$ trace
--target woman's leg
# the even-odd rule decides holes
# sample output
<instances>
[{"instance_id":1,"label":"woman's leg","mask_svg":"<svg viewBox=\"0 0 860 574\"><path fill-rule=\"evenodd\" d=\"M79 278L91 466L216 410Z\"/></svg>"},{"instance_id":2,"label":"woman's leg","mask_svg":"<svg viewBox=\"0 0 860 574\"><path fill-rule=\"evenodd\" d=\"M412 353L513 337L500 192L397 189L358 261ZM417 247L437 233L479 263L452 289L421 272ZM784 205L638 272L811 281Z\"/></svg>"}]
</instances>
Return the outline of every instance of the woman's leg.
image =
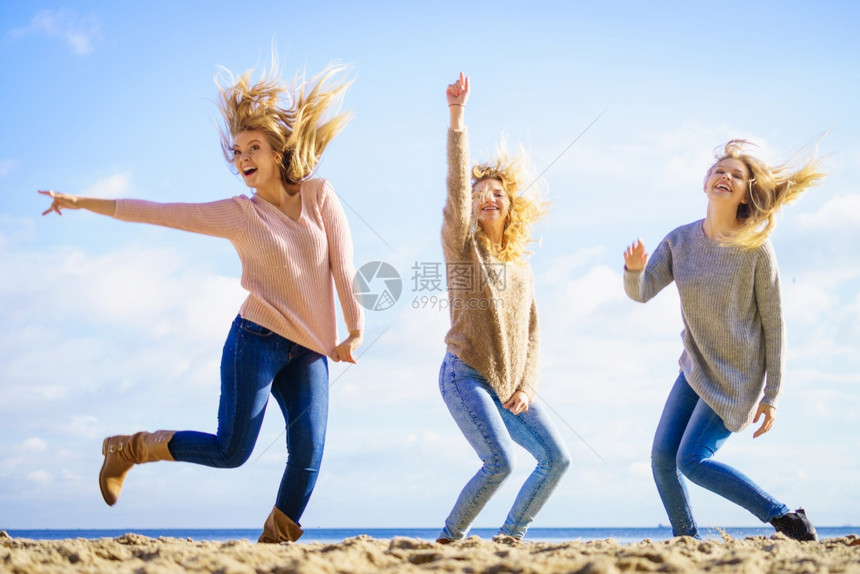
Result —
<instances>
[{"instance_id":1,"label":"woman's leg","mask_svg":"<svg viewBox=\"0 0 860 574\"><path fill-rule=\"evenodd\" d=\"M326 357L296 344L289 355L289 363L276 377L271 391L282 410L286 426L287 461L275 505L282 512L297 524L306 507L316 483L323 453L326 433L329 397L328 393L329 375Z\"/></svg>"},{"instance_id":2,"label":"woman's leg","mask_svg":"<svg viewBox=\"0 0 860 574\"><path fill-rule=\"evenodd\" d=\"M677 460L681 472L695 483L731 501L748 510L763 522L768 522L789 512L789 508L775 499L746 476L728 465L712 460L714 455L732 433L725 426L722 420L704 401L700 399L693 413L679 448Z\"/></svg>"},{"instance_id":3,"label":"woman's leg","mask_svg":"<svg viewBox=\"0 0 860 574\"><path fill-rule=\"evenodd\" d=\"M689 385L682 372L678 377L666 401L653 441L651 455L652 472L657 489L672 526L674 536L687 536L698 537L698 530L694 519L685 482L677 467L677 453L685 431L699 398Z\"/></svg>"},{"instance_id":4,"label":"woman's leg","mask_svg":"<svg viewBox=\"0 0 860 574\"><path fill-rule=\"evenodd\" d=\"M554 424L539 404L533 402L527 411L516 415L503 408L500 401L496 400L496 405L513 440L528 450L537 461L537 465L523 485L499 533L520 539L524 536L529 525L547 501L570 466L571 460L567 447Z\"/></svg>"},{"instance_id":5,"label":"woman's leg","mask_svg":"<svg viewBox=\"0 0 860 574\"><path fill-rule=\"evenodd\" d=\"M442 396L455 421L482 461L482 466L463 488L439 536L440 540L462 539L477 515L511 472L514 457L512 441L494 401L499 400L480 374L454 355L447 353L440 370L439 383Z\"/></svg>"},{"instance_id":6,"label":"woman's leg","mask_svg":"<svg viewBox=\"0 0 860 574\"><path fill-rule=\"evenodd\" d=\"M288 350L295 344L252 322L237 317L232 326L223 350L221 366L221 394L218 415L218 429L215 435L193 431L180 431L175 433L168 446L175 460L222 468L240 467L250 457L261 427L273 379L286 363Z\"/></svg>"}]
</instances>

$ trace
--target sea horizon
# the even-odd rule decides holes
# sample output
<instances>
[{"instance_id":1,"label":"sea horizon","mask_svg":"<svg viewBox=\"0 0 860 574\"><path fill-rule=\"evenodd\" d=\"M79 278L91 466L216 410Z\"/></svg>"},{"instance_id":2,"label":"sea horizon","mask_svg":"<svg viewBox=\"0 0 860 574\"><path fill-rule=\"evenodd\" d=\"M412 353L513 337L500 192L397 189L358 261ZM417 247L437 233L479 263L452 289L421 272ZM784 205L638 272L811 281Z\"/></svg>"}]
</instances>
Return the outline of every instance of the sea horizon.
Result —
<instances>
[{"instance_id":1,"label":"sea horizon","mask_svg":"<svg viewBox=\"0 0 860 574\"><path fill-rule=\"evenodd\" d=\"M193 528L115 528L93 529L21 529L0 527L0 531L4 531L13 538L47 540L118 538L129 533L154 538L175 538L198 542L209 541L220 542L245 539L254 542L261 532L261 528L217 528L213 529ZM652 527L587 527L567 528L563 527L545 528L540 527L530 528L524 540L536 542L590 541L594 540L613 539L621 543L634 543L646 540L656 541L672 539L671 528L666 526ZM397 537L417 538L432 541L439 534L440 528L307 528L299 543L336 543L363 535L378 539L389 539ZM721 539L724 533L736 539L759 536L769 537L776 532L769 526L752 527L699 527L702 537L708 539ZM841 537L860 534L860 526L822 526L817 528L820 539ZM497 532L497 528L473 528L467 535L490 540Z\"/></svg>"}]
</instances>

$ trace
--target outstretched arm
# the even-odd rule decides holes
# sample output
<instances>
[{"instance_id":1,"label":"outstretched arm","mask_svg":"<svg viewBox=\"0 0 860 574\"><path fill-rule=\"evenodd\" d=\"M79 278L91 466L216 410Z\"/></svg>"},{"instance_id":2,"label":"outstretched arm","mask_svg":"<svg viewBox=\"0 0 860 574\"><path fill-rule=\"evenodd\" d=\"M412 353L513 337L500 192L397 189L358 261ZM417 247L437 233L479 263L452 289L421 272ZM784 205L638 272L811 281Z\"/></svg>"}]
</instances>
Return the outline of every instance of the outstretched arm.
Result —
<instances>
[{"instance_id":1,"label":"outstretched arm","mask_svg":"<svg viewBox=\"0 0 860 574\"><path fill-rule=\"evenodd\" d=\"M46 215L51 212L55 212L59 215L62 215L62 209L84 209L96 213L108 216L113 216L116 208L116 202L113 200L84 197L61 193L50 190L38 190L38 193L52 197L52 202L49 208L41 214Z\"/></svg>"},{"instance_id":2,"label":"outstretched arm","mask_svg":"<svg viewBox=\"0 0 860 574\"><path fill-rule=\"evenodd\" d=\"M462 71L457 81L449 85L446 90L446 98L448 103L450 120L450 128L454 130L461 131L465 128L464 115L465 105L468 99L470 91L469 77L464 75Z\"/></svg>"}]
</instances>

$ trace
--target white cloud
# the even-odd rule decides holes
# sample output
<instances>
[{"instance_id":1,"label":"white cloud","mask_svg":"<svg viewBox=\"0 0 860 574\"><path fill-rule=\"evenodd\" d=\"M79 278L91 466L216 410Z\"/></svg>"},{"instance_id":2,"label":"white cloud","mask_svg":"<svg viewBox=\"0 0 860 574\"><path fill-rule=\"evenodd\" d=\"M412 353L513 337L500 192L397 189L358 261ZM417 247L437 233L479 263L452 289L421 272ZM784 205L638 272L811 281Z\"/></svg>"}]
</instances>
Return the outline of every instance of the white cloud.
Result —
<instances>
[{"instance_id":1,"label":"white cloud","mask_svg":"<svg viewBox=\"0 0 860 574\"><path fill-rule=\"evenodd\" d=\"M13 446L10 450L13 454L19 454L26 455L44 452L47 448L46 442L42 439L38 437L31 437L18 444Z\"/></svg>"},{"instance_id":2,"label":"white cloud","mask_svg":"<svg viewBox=\"0 0 860 574\"><path fill-rule=\"evenodd\" d=\"M54 479L53 475L47 471L41 470L38 470L27 473L26 478L32 483L39 486L47 486L53 483Z\"/></svg>"},{"instance_id":3,"label":"white cloud","mask_svg":"<svg viewBox=\"0 0 860 574\"><path fill-rule=\"evenodd\" d=\"M35 223L33 218L28 217L18 218L0 214L0 247L8 249L13 245L32 239L35 235Z\"/></svg>"},{"instance_id":4,"label":"white cloud","mask_svg":"<svg viewBox=\"0 0 860 574\"><path fill-rule=\"evenodd\" d=\"M108 199L112 199L126 197L130 196L133 189L131 174L130 172L124 172L115 174L99 179L92 184L81 191L81 195L98 197Z\"/></svg>"},{"instance_id":5,"label":"white cloud","mask_svg":"<svg viewBox=\"0 0 860 574\"><path fill-rule=\"evenodd\" d=\"M61 38L71 47L75 54L84 55L91 53L101 37L101 31L98 19L92 16L83 17L70 10L61 9L59 10L41 10L36 13L27 27L15 29L10 32L13 37L24 37L32 35L38 35Z\"/></svg>"},{"instance_id":6,"label":"white cloud","mask_svg":"<svg viewBox=\"0 0 860 574\"><path fill-rule=\"evenodd\" d=\"M4 160L0 160L0 177L4 177L10 173L11 173L17 162L15 160L8 159Z\"/></svg>"},{"instance_id":7,"label":"white cloud","mask_svg":"<svg viewBox=\"0 0 860 574\"><path fill-rule=\"evenodd\" d=\"M801 213L796 216L797 224L801 229L809 231L830 231L840 228L856 229L860 224L860 194L847 193L830 199L816 211L811 213Z\"/></svg>"}]
</instances>

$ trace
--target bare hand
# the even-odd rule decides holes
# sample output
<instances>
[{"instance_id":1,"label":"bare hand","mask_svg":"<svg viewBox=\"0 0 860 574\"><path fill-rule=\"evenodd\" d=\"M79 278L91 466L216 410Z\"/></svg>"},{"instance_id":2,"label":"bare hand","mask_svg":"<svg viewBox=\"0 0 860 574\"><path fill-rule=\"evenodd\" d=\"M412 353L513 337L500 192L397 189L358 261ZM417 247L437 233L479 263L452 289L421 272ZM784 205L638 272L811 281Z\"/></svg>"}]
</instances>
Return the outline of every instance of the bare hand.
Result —
<instances>
[{"instance_id":1,"label":"bare hand","mask_svg":"<svg viewBox=\"0 0 860 574\"><path fill-rule=\"evenodd\" d=\"M638 271L644 269L649 255L646 253L644 244L641 239L638 239L625 250L623 255L626 269L632 271Z\"/></svg>"},{"instance_id":2,"label":"bare hand","mask_svg":"<svg viewBox=\"0 0 860 574\"><path fill-rule=\"evenodd\" d=\"M458 105L464 107L468 99L470 91L469 77L465 76L463 72L461 72L457 81L449 85L446 90L446 98L449 106Z\"/></svg>"},{"instance_id":3,"label":"bare hand","mask_svg":"<svg viewBox=\"0 0 860 574\"><path fill-rule=\"evenodd\" d=\"M764 419L761 426L753 433L753 438L755 438L762 435L770 430L774 424L776 412L776 408L770 405L760 403L759 405L753 421L754 424L758 422L759 418L763 415Z\"/></svg>"},{"instance_id":4,"label":"bare hand","mask_svg":"<svg viewBox=\"0 0 860 574\"><path fill-rule=\"evenodd\" d=\"M362 342L363 338L361 331L352 331L349 336L334 349L330 356L333 361L338 362L343 361L355 364L357 362L353 354Z\"/></svg>"},{"instance_id":5,"label":"bare hand","mask_svg":"<svg viewBox=\"0 0 860 574\"><path fill-rule=\"evenodd\" d=\"M70 209L79 209L80 207L77 203L79 197L72 195L55 192L51 190L38 190L39 194L47 195L53 199L52 203L50 207L41 214L44 216L51 212L55 212L59 215L62 215L61 209L65 208Z\"/></svg>"},{"instance_id":6,"label":"bare hand","mask_svg":"<svg viewBox=\"0 0 860 574\"><path fill-rule=\"evenodd\" d=\"M529 407L529 399L527 394L523 391L516 391L509 400L501 406L516 415L520 414L527 411Z\"/></svg>"}]
</instances>

